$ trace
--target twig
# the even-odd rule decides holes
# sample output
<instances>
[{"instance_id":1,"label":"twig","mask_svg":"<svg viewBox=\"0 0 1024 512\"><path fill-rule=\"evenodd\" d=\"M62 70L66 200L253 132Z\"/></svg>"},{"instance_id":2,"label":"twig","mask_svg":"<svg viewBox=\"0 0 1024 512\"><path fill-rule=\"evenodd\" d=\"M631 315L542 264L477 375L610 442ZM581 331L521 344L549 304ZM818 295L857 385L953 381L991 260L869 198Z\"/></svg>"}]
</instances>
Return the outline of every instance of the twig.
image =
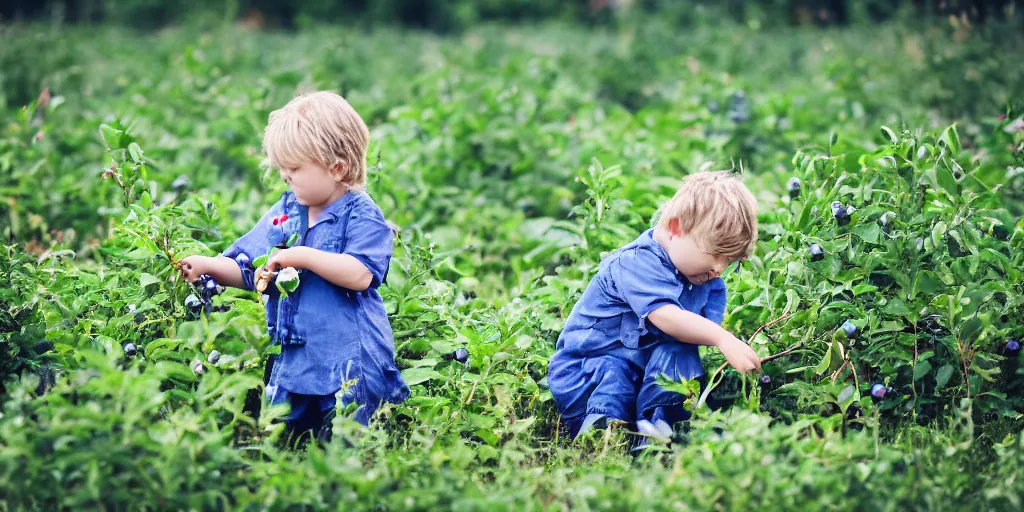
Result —
<instances>
[{"instance_id":1,"label":"twig","mask_svg":"<svg viewBox=\"0 0 1024 512\"><path fill-rule=\"evenodd\" d=\"M712 390L720 383L722 374L728 366L728 363L723 363L711 376L699 398L697 404L698 407L705 403L707 398ZM747 343L748 345L764 330L779 322L788 318L791 314L788 311L781 316L766 323L757 329L750 337ZM759 359L761 364L783 357L791 353L802 345L802 341L779 353Z\"/></svg>"}]
</instances>

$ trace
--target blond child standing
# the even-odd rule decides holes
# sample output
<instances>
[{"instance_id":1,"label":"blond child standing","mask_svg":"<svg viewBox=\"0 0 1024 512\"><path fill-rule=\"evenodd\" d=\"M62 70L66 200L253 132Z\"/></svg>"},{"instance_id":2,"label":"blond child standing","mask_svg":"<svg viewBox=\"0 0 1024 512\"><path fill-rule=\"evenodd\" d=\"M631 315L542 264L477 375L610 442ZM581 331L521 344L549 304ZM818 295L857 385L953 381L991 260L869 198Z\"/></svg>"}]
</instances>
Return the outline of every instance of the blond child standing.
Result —
<instances>
[{"instance_id":1,"label":"blond child standing","mask_svg":"<svg viewBox=\"0 0 1024 512\"><path fill-rule=\"evenodd\" d=\"M322 439L329 439L331 418L336 406L336 395L346 382L356 382L341 397L343 404L357 403L356 420L366 424L382 402L402 403L410 394L394 361L393 334L378 287L385 281L393 251L393 235L380 209L365 191L368 128L352 107L339 95L324 91L301 95L270 115L264 135L265 165L278 170L289 189L250 231L217 257L191 256L181 261L181 274L190 281L206 274L223 285L255 290L256 272L251 263L275 247L279 249L267 260L266 271L294 268L300 273L299 288L285 296L274 286L267 287L267 327L271 340L282 345L265 390L274 404L291 404L287 425L295 435L311 431Z\"/></svg>"}]
</instances>

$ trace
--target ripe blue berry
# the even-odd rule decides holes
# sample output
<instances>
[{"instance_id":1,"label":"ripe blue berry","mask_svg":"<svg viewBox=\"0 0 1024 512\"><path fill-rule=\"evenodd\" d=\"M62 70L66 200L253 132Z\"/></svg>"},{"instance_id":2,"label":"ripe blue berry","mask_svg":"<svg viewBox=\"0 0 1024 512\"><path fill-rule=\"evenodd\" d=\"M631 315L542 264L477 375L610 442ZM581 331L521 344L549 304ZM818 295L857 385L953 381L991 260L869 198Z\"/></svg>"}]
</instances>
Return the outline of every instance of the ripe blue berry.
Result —
<instances>
[{"instance_id":1,"label":"ripe blue berry","mask_svg":"<svg viewBox=\"0 0 1024 512\"><path fill-rule=\"evenodd\" d=\"M843 226L850 224L851 218L850 214L845 207L841 207L840 209L834 210L833 215L836 220L838 225Z\"/></svg>"},{"instance_id":2,"label":"ripe blue berry","mask_svg":"<svg viewBox=\"0 0 1024 512\"><path fill-rule=\"evenodd\" d=\"M1021 349L1021 345L1019 341L1015 340L1009 340L1006 344L1005 348L1007 352L1014 353L1018 353Z\"/></svg>"},{"instance_id":3,"label":"ripe blue berry","mask_svg":"<svg viewBox=\"0 0 1024 512\"><path fill-rule=\"evenodd\" d=\"M194 313L198 313L202 310L203 306L202 300L198 298L195 294L190 294L185 300L185 305L188 309Z\"/></svg>"},{"instance_id":4,"label":"ripe blue berry","mask_svg":"<svg viewBox=\"0 0 1024 512\"><path fill-rule=\"evenodd\" d=\"M761 384L766 385L770 384L771 382L771 377L767 375L764 375L759 378Z\"/></svg>"},{"instance_id":5,"label":"ripe blue berry","mask_svg":"<svg viewBox=\"0 0 1024 512\"><path fill-rule=\"evenodd\" d=\"M874 384L871 389L871 395L876 398L884 398L887 392L886 386L882 384Z\"/></svg>"},{"instance_id":6,"label":"ripe blue berry","mask_svg":"<svg viewBox=\"0 0 1024 512\"><path fill-rule=\"evenodd\" d=\"M454 356L455 360L461 363L465 363L469 357L469 351L465 348L460 348L456 350Z\"/></svg>"},{"instance_id":7,"label":"ripe blue berry","mask_svg":"<svg viewBox=\"0 0 1024 512\"><path fill-rule=\"evenodd\" d=\"M792 177L789 181L787 187L790 197L795 199L800 196L802 187L801 182L798 177Z\"/></svg>"},{"instance_id":8,"label":"ripe blue berry","mask_svg":"<svg viewBox=\"0 0 1024 512\"><path fill-rule=\"evenodd\" d=\"M820 245L816 244L817 243L812 243L809 248L809 250L811 257L811 261L815 262L820 261L824 258L824 252Z\"/></svg>"},{"instance_id":9,"label":"ripe blue berry","mask_svg":"<svg viewBox=\"0 0 1024 512\"><path fill-rule=\"evenodd\" d=\"M219 360L221 355L219 351L215 350L214 350L209 353L207 360L211 364L216 364Z\"/></svg>"},{"instance_id":10,"label":"ripe blue berry","mask_svg":"<svg viewBox=\"0 0 1024 512\"><path fill-rule=\"evenodd\" d=\"M135 356L137 353L137 348L135 344L129 342L124 345L123 349L126 356L131 357Z\"/></svg>"},{"instance_id":11,"label":"ripe blue berry","mask_svg":"<svg viewBox=\"0 0 1024 512\"><path fill-rule=\"evenodd\" d=\"M844 332L847 338L852 339L856 338L859 334L859 328L855 325L849 320L847 320L842 324L841 328Z\"/></svg>"}]
</instances>

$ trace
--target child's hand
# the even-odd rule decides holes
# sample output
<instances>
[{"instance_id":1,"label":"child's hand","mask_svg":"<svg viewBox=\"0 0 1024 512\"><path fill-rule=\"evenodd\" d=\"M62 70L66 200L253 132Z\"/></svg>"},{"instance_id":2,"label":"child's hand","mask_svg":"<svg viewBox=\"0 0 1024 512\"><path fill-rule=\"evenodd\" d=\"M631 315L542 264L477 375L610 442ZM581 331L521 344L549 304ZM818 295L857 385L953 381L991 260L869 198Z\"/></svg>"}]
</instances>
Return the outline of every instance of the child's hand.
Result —
<instances>
[{"instance_id":1,"label":"child's hand","mask_svg":"<svg viewBox=\"0 0 1024 512\"><path fill-rule=\"evenodd\" d=\"M726 339L718 344L719 348L729 364L737 371L744 374L756 369L757 371L761 370L760 359L752 348L730 334Z\"/></svg>"},{"instance_id":2,"label":"child's hand","mask_svg":"<svg viewBox=\"0 0 1024 512\"><path fill-rule=\"evenodd\" d=\"M303 246L297 246L280 250L272 254L267 262L266 269L270 271L277 271L281 269L290 267L300 270L309 268L309 256L310 248Z\"/></svg>"},{"instance_id":3,"label":"child's hand","mask_svg":"<svg viewBox=\"0 0 1024 512\"><path fill-rule=\"evenodd\" d=\"M178 263L178 269L182 277L189 283L193 282L202 275L210 273L212 258L206 256L194 255L181 259Z\"/></svg>"}]
</instances>

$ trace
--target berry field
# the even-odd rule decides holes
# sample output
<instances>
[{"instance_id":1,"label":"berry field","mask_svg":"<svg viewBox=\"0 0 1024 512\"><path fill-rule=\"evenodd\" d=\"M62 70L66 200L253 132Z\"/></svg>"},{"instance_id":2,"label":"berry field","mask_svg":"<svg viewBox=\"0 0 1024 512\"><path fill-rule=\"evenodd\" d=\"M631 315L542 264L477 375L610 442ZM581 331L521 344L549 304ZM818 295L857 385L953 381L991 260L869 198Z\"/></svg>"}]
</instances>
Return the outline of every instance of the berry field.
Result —
<instances>
[{"instance_id":1,"label":"berry field","mask_svg":"<svg viewBox=\"0 0 1024 512\"><path fill-rule=\"evenodd\" d=\"M287 33L226 26L207 30L189 25L150 32L112 26L1 25L0 43L0 509L207 509L540 510L647 509L660 510L1020 510L1024 505L1024 373L1019 340L1024 336L1024 38L1014 26L939 18L840 28L767 28L720 21L681 29L656 18L596 27L555 23L526 26L478 25L452 36L398 29L315 26ZM276 173L260 173L260 142L268 114L301 90L324 88L343 94L371 126L369 192L400 232L387 285L381 288L395 334L396 359L413 394L407 403L383 407L369 428L339 408L331 443L290 450L282 441L281 410L261 405L264 366L271 353L258 294L183 283L173 266L180 256L218 253L252 226L286 188ZM565 440L546 383L547 362L561 326L604 254L637 237L690 171L734 168L759 200L760 239L755 256L729 277L725 326L766 358L763 373L741 377L714 350L701 351L713 387L706 397L680 382L663 384L686 395L695 415L689 430L636 456L627 450L635 433L616 427Z\"/></svg>"}]
</instances>

